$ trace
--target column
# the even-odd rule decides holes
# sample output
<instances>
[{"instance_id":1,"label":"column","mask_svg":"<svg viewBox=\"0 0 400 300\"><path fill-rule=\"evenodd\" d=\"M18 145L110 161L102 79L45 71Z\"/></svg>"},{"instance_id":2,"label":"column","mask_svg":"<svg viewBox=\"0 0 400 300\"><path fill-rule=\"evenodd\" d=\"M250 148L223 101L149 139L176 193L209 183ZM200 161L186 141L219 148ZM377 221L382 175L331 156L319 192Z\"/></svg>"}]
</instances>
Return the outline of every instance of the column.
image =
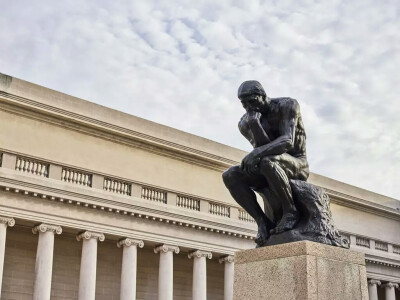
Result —
<instances>
[{"instance_id":1,"label":"column","mask_svg":"<svg viewBox=\"0 0 400 300\"><path fill-rule=\"evenodd\" d=\"M159 245L154 248L154 253L160 253L159 269L158 288L158 300L173 300L173 253L178 254L180 250L179 247L165 244Z\"/></svg>"},{"instance_id":2,"label":"column","mask_svg":"<svg viewBox=\"0 0 400 300\"><path fill-rule=\"evenodd\" d=\"M189 258L193 258L193 271L192 294L192 300L207 300L207 286L206 263L206 258L211 259L213 253L204 251L197 250L189 253L188 256Z\"/></svg>"},{"instance_id":3,"label":"column","mask_svg":"<svg viewBox=\"0 0 400 300\"><path fill-rule=\"evenodd\" d=\"M122 269L121 274L121 279L120 300L136 300L136 285L137 263L137 247L143 248L144 244L142 240L136 240L128 238L124 238L117 243L118 248L123 247Z\"/></svg>"},{"instance_id":4,"label":"column","mask_svg":"<svg viewBox=\"0 0 400 300\"><path fill-rule=\"evenodd\" d=\"M224 263L225 266L224 271L224 300L233 300L233 292L234 272L234 256L230 255L222 257L219 260L220 263Z\"/></svg>"},{"instance_id":5,"label":"column","mask_svg":"<svg viewBox=\"0 0 400 300\"><path fill-rule=\"evenodd\" d=\"M55 234L61 234L62 230L61 226L41 223L32 228L33 234L39 234L37 250L36 256L35 273L34 285L33 300L49 300L51 291L52 271L53 263L54 241Z\"/></svg>"},{"instance_id":6,"label":"column","mask_svg":"<svg viewBox=\"0 0 400 300\"><path fill-rule=\"evenodd\" d=\"M385 300L396 300L395 292L395 288L398 288L400 284L394 283L389 282L381 286L385 288Z\"/></svg>"},{"instance_id":7,"label":"column","mask_svg":"<svg viewBox=\"0 0 400 300\"><path fill-rule=\"evenodd\" d=\"M0 298L1 296L2 281L3 275L4 262L5 252L5 248L6 238L7 226L12 227L15 225L15 220L12 218L8 217L0 216Z\"/></svg>"},{"instance_id":8,"label":"column","mask_svg":"<svg viewBox=\"0 0 400 300\"><path fill-rule=\"evenodd\" d=\"M369 300L378 300L377 287L381 285L381 282L377 280L372 279L368 281L368 288L369 296Z\"/></svg>"},{"instance_id":9,"label":"column","mask_svg":"<svg viewBox=\"0 0 400 300\"><path fill-rule=\"evenodd\" d=\"M97 242L106 240L104 234L95 232L85 231L77 235L77 241L83 240L82 250L80 272L78 300L95 300L96 280L97 251Z\"/></svg>"}]
</instances>

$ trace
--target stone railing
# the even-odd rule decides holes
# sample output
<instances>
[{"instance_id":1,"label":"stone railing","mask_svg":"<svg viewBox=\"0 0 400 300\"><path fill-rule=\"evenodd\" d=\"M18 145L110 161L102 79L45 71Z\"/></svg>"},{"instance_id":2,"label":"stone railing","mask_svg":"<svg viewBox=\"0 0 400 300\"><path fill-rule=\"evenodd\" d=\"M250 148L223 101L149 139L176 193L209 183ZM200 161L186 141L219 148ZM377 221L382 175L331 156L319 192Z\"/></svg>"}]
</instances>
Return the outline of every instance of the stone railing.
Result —
<instances>
[{"instance_id":1,"label":"stone railing","mask_svg":"<svg viewBox=\"0 0 400 300\"><path fill-rule=\"evenodd\" d=\"M370 240L362 237L358 237L357 235L356 240L356 245L359 246L363 247L370 248Z\"/></svg>"},{"instance_id":2,"label":"stone railing","mask_svg":"<svg viewBox=\"0 0 400 300\"><path fill-rule=\"evenodd\" d=\"M247 222L255 223L255 220L245 211L241 209L239 209L239 220Z\"/></svg>"},{"instance_id":3,"label":"stone railing","mask_svg":"<svg viewBox=\"0 0 400 300\"><path fill-rule=\"evenodd\" d=\"M35 160L27 158L21 157L17 157L16 159L15 170L22 172L31 174L44 177L48 177L49 171L49 164L45 163Z\"/></svg>"},{"instance_id":4,"label":"stone railing","mask_svg":"<svg viewBox=\"0 0 400 300\"><path fill-rule=\"evenodd\" d=\"M142 188L141 197L142 198L144 199L162 203L166 204L167 202L167 193L168 192L157 189L143 186Z\"/></svg>"},{"instance_id":5,"label":"stone railing","mask_svg":"<svg viewBox=\"0 0 400 300\"><path fill-rule=\"evenodd\" d=\"M383 242L377 241L375 241L375 249L382 251L383 251L387 252L388 250L388 244Z\"/></svg>"},{"instance_id":6,"label":"stone railing","mask_svg":"<svg viewBox=\"0 0 400 300\"><path fill-rule=\"evenodd\" d=\"M177 199L176 203L178 207L180 207L192 210L199 211L200 211L200 200L189 197L178 195L177 194Z\"/></svg>"},{"instance_id":7,"label":"stone railing","mask_svg":"<svg viewBox=\"0 0 400 300\"><path fill-rule=\"evenodd\" d=\"M225 217L230 217L230 207L228 206L216 203L209 202L209 213L212 214Z\"/></svg>"},{"instance_id":8,"label":"stone railing","mask_svg":"<svg viewBox=\"0 0 400 300\"><path fill-rule=\"evenodd\" d=\"M104 177L103 190L108 191L114 193L130 196L131 195L132 185L133 184L129 183L119 180L115 179L105 178Z\"/></svg>"},{"instance_id":9,"label":"stone railing","mask_svg":"<svg viewBox=\"0 0 400 300\"><path fill-rule=\"evenodd\" d=\"M139 198L169 205L173 205L193 211L193 213L200 212L205 212L214 215L229 218L234 221L241 221L251 223L255 223L254 219L245 211L240 208L220 203L207 199L193 197L186 195L181 195L174 192L133 182L129 182L129 179L125 180L116 179L90 171L81 171L77 169L58 165L38 159L23 157L7 153L0 153L0 162L5 162L4 156L7 155L7 168L15 168L19 172L29 173L78 185L95 189L98 188L102 190L120 195ZM357 246L386 252L400 255L400 245L395 245L344 232L341 232L342 236L347 239L352 246ZM92 185L94 176L96 176L98 184ZM60 172L52 172L51 169L60 169ZM1 163L0 167L5 167ZM9 161L13 161L12 165ZM172 196L171 200L168 196Z\"/></svg>"},{"instance_id":10,"label":"stone railing","mask_svg":"<svg viewBox=\"0 0 400 300\"><path fill-rule=\"evenodd\" d=\"M61 179L63 181L74 184L90 187L92 186L92 174L87 173L80 171L67 168L62 168Z\"/></svg>"}]
</instances>

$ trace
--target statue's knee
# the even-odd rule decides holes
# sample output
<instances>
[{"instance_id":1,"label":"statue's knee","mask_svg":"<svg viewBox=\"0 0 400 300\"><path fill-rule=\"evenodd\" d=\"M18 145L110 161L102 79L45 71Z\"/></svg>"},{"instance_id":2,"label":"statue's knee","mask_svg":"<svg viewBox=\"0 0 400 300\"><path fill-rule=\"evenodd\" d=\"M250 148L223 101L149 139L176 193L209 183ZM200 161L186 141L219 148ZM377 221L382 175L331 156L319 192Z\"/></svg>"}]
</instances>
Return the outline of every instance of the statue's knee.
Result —
<instances>
[{"instance_id":1,"label":"statue's knee","mask_svg":"<svg viewBox=\"0 0 400 300\"><path fill-rule=\"evenodd\" d=\"M277 160L277 156L271 155L272 156L267 156L262 158L260 162L260 168L267 169L271 170L274 166L274 164Z\"/></svg>"},{"instance_id":2,"label":"statue's knee","mask_svg":"<svg viewBox=\"0 0 400 300\"><path fill-rule=\"evenodd\" d=\"M235 171L234 167L231 167L222 174L223 181L226 187L228 188L232 187L237 183L238 179L238 173L239 172Z\"/></svg>"}]
</instances>

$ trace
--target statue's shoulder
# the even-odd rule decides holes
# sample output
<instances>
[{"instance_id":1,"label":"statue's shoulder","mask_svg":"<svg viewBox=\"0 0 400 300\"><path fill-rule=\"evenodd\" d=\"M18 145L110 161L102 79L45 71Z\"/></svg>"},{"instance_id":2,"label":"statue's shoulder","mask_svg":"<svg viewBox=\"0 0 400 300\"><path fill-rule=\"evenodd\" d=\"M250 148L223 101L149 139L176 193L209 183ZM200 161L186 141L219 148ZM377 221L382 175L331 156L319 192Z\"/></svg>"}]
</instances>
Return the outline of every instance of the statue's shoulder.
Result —
<instances>
[{"instance_id":1,"label":"statue's shoulder","mask_svg":"<svg viewBox=\"0 0 400 300\"><path fill-rule=\"evenodd\" d=\"M281 97L277 98L271 98L271 100L270 104L278 110L291 110L298 111L299 109L299 104L297 100L293 98L287 97Z\"/></svg>"}]
</instances>

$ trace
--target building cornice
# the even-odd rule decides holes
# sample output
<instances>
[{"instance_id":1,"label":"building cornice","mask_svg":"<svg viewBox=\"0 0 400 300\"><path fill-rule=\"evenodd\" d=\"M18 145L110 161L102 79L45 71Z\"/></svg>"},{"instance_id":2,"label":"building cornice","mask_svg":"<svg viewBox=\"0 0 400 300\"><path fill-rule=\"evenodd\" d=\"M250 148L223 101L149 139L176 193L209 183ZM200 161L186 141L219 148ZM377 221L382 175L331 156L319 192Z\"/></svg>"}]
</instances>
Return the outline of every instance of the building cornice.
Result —
<instances>
[{"instance_id":1,"label":"building cornice","mask_svg":"<svg viewBox=\"0 0 400 300\"><path fill-rule=\"evenodd\" d=\"M388 267L400 269L400 260L396 260L382 257L376 256L375 255L365 254L365 259L366 263L370 263L373 264L386 266Z\"/></svg>"},{"instance_id":2,"label":"building cornice","mask_svg":"<svg viewBox=\"0 0 400 300\"><path fill-rule=\"evenodd\" d=\"M351 208L354 208L360 211L364 211L372 214L377 215L396 220L396 221L400 221L400 210L399 210L372 202L359 198L332 190L330 189L324 188L329 196L332 203Z\"/></svg>"}]
</instances>

